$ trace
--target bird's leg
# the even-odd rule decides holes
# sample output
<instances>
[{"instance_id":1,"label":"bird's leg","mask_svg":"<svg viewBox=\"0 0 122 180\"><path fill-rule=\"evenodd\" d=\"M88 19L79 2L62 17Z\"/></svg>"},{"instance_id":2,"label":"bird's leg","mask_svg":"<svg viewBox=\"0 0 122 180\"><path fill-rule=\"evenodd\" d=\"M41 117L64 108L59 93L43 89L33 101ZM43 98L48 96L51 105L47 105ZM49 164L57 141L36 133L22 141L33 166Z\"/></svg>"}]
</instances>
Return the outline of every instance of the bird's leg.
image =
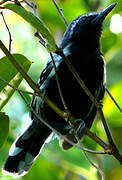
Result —
<instances>
[{"instance_id":1,"label":"bird's leg","mask_svg":"<svg viewBox=\"0 0 122 180\"><path fill-rule=\"evenodd\" d=\"M64 136L71 142L73 143L70 143L64 139L60 139L59 143L61 147L65 150L67 150L73 147L73 144L77 144L78 143L78 139L81 139L84 133L83 133L85 128L85 124L83 120L81 119L75 119L71 121L69 121L69 125L65 126L64 131L65 131Z\"/></svg>"}]
</instances>

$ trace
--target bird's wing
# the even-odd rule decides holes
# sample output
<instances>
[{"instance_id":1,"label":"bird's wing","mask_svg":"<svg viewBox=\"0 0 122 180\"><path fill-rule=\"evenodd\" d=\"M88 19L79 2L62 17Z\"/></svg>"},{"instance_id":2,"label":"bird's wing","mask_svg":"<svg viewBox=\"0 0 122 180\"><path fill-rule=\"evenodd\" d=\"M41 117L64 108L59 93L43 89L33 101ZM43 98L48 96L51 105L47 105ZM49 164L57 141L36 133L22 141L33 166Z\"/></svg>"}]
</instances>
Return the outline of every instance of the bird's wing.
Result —
<instances>
[{"instance_id":1,"label":"bird's wing","mask_svg":"<svg viewBox=\"0 0 122 180\"><path fill-rule=\"evenodd\" d=\"M55 76L56 72L55 73L54 65L52 61L53 60L49 60L46 66L43 70L40 76L38 83L38 85L41 91L41 93L44 97L46 94L46 88L48 85L52 77ZM41 107L42 109L44 105L44 101L43 98L41 98L38 96L33 96L31 104L31 106L36 112L36 113L41 115ZM53 56L57 70L58 70L59 67L61 62L62 62L62 58L59 56L55 54L53 54ZM34 112L30 112L31 119L34 119L32 120L36 119L34 114L32 113Z\"/></svg>"},{"instance_id":2,"label":"bird's wing","mask_svg":"<svg viewBox=\"0 0 122 180\"><path fill-rule=\"evenodd\" d=\"M41 90L43 90L47 85L51 78L56 74L54 66L53 61L50 59L47 64L45 68L43 70L41 74L39 79L38 84ZM60 63L61 65L62 59L59 55L53 54L53 58L54 58L55 65L57 69L58 70Z\"/></svg>"}]
</instances>

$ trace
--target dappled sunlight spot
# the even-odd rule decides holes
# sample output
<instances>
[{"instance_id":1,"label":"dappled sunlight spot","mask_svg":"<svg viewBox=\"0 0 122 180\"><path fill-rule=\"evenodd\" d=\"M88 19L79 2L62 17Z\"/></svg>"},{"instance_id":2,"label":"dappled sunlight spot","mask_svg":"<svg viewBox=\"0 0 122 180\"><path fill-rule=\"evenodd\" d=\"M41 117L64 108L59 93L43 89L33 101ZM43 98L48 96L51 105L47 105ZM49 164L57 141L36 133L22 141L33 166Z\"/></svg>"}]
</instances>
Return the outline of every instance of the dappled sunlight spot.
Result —
<instances>
[{"instance_id":1,"label":"dappled sunlight spot","mask_svg":"<svg viewBox=\"0 0 122 180\"><path fill-rule=\"evenodd\" d=\"M114 14L111 19L110 25L110 29L113 33L117 34L122 32L122 16L118 14Z\"/></svg>"}]
</instances>

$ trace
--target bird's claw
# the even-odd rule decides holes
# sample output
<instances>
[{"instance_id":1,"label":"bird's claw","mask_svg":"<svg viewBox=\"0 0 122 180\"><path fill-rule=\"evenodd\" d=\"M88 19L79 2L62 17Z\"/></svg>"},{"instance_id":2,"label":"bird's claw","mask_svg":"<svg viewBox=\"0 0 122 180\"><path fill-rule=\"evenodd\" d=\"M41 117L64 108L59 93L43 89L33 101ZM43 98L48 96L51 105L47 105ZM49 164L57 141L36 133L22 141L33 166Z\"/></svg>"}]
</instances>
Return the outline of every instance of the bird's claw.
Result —
<instances>
[{"instance_id":1,"label":"bird's claw","mask_svg":"<svg viewBox=\"0 0 122 180\"><path fill-rule=\"evenodd\" d=\"M77 120L72 120L74 121L69 123L71 124L67 126L66 125L65 130L68 130L69 134L72 134L78 136L80 139L83 135L83 131L85 127L85 122L81 119L75 119Z\"/></svg>"}]
</instances>

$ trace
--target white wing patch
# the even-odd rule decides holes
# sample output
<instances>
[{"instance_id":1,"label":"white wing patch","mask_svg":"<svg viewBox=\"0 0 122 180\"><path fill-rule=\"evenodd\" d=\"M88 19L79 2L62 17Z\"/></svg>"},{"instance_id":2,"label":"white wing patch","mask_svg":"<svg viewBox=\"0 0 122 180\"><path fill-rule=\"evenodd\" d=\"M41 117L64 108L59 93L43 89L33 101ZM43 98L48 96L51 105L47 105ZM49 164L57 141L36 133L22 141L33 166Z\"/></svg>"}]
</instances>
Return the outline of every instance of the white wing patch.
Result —
<instances>
[{"instance_id":1,"label":"white wing patch","mask_svg":"<svg viewBox=\"0 0 122 180\"><path fill-rule=\"evenodd\" d=\"M19 139L17 139L12 145L9 151L9 156L15 156L20 153L23 149L16 147L16 145L15 145L17 140Z\"/></svg>"}]
</instances>

